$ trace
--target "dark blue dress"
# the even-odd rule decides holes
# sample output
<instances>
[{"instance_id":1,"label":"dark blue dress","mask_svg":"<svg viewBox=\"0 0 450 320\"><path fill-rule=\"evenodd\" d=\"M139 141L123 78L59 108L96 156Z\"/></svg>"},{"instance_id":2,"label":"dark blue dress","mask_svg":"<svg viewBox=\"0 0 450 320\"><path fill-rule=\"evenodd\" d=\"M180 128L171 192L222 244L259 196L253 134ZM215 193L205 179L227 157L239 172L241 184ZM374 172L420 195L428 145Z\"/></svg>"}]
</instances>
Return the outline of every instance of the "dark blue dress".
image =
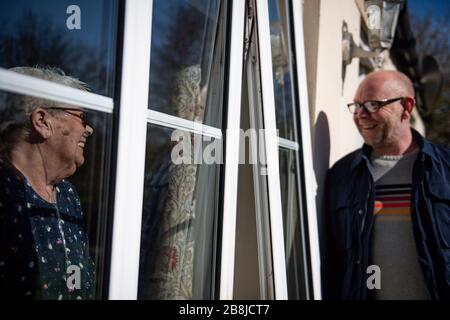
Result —
<instances>
[{"instance_id":1,"label":"dark blue dress","mask_svg":"<svg viewBox=\"0 0 450 320\"><path fill-rule=\"evenodd\" d=\"M88 253L87 237L83 227L82 211L79 197L70 181L63 180L56 185L57 197L56 205L49 203L41 198L32 188L24 176L7 161L0 158L0 298L49 299L92 299L94 292L94 283L95 271L94 264Z\"/></svg>"}]
</instances>

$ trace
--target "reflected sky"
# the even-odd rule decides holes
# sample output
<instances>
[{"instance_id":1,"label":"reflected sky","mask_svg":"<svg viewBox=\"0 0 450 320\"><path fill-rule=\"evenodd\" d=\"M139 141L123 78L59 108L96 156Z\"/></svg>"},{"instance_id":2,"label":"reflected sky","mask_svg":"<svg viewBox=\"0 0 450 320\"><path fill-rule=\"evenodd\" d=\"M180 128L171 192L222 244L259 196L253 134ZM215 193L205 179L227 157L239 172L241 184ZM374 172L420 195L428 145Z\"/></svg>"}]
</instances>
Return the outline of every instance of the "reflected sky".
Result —
<instances>
[{"instance_id":1,"label":"reflected sky","mask_svg":"<svg viewBox=\"0 0 450 320\"><path fill-rule=\"evenodd\" d=\"M26 0L19 1L0 1L0 67L7 68L19 66L46 66L60 68L67 74L86 82L93 92L104 95L113 96L113 88L116 46L117 17L118 13L118 1L108 0L42 0L38 1ZM76 5L80 7L81 23L81 29L67 29L67 20L73 13L67 13L67 8L71 5Z\"/></svg>"},{"instance_id":2,"label":"reflected sky","mask_svg":"<svg viewBox=\"0 0 450 320\"><path fill-rule=\"evenodd\" d=\"M6 20L15 23L17 19L10 20L11 17L22 17L26 10L31 9L41 17L50 20L54 26L62 31L68 36L75 40L84 42L92 46L101 41L102 30L98 28L99 18L99 12L103 12L104 2L101 0L41 0L21 0L19 1L4 1L0 2L0 19L3 31L10 34L14 32L14 26L10 23L4 24ZM66 13L67 8L71 5L79 5L81 13L81 30L69 30L66 26L66 20L71 15Z\"/></svg>"},{"instance_id":3,"label":"reflected sky","mask_svg":"<svg viewBox=\"0 0 450 320\"><path fill-rule=\"evenodd\" d=\"M2 29L10 34L14 31L12 24L16 22L16 18L11 21L11 17L20 17L27 10L31 8L41 17L46 19L51 20L52 25L64 32L68 36L75 40L84 42L92 46L101 41L102 28L97 27L101 21L98 16L99 12L104 12L104 2L97 0L32 0L21 0L19 1L4 1L0 2L0 20ZM71 15L66 13L67 8L71 5L79 5L81 13L81 30L71 30L67 29L66 20ZM10 23L5 23L7 21Z\"/></svg>"},{"instance_id":4,"label":"reflected sky","mask_svg":"<svg viewBox=\"0 0 450 320\"><path fill-rule=\"evenodd\" d=\"M217 122L212 123L208 118L202 116L200 110L205 107L205 96L215 90L219 90L222 83L217 81L210 83L211 69L223 64L213 61L214 57L219 58L222 48L215 43L218 33L218 21L220 1L198 0L181 0L169 1L155 0L153 4L150 74L149 97L149 108L189 120L197 120L204 121L209 125L218 126ZM219 76L223 73L219 69L215 76ZM216 112L220 112L220 108L214 104ZM195 117L191 114L200 114Z\"/></svg>"}]
</instances>

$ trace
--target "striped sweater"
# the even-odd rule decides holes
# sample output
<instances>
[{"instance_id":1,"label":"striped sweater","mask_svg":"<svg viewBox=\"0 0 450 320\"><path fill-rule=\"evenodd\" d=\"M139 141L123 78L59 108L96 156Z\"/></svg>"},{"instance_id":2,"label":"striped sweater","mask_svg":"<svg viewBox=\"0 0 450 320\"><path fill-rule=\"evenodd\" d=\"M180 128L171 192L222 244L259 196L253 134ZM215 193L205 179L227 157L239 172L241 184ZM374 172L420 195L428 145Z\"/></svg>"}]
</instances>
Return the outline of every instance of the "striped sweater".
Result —
<instances>
[{"instance_id":1,"label":"striped sweater","mask_svg":"<svg viewBox=\"0 0 450 320\"><path fill-rule=\"evenodd\" d=\"M414 162L417 157L417 150L402 156L384 156L376 157L372 156L371 160L372 165L371 170L375 183L376 193L376 199L374 205L374 212L375 218L373 234L371 264L379 266L381 275L381 288L372 290L372 298L378 300L405 299L427 299L427 295L423 277L420 269L417 251L415 243L411 218L411 193L412 173Z\"/></svg>"}]
</instances>

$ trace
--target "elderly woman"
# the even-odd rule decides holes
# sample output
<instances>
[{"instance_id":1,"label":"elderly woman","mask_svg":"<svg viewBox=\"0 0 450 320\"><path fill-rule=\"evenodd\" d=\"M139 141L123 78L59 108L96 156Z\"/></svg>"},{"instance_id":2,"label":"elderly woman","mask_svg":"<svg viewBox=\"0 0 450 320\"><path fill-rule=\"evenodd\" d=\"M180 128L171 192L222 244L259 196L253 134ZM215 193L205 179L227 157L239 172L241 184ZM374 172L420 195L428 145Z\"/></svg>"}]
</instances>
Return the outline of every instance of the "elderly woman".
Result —
<instances>
[{"instance_id":1,"label":"elderly woman","mask_svg":"<svg viewBox=\"0 0 450 320\"><path fill-rule=\"evenodd\" d=\"M0 107L0 297L6 297L40 299L92 299L94 288L94 264L88 253L87 238L83 228L82 211L80 200L73 185L65 179L74 174L76 169L84 163L84 149L87 138L93 133L93 129L86 123L86 114L83 109L28 96L8 94ZM22 67L10 69L15 72L62 84L79 89L86 90L84 83L65 75L58 69Z\"/></svg>"}]
</instances>

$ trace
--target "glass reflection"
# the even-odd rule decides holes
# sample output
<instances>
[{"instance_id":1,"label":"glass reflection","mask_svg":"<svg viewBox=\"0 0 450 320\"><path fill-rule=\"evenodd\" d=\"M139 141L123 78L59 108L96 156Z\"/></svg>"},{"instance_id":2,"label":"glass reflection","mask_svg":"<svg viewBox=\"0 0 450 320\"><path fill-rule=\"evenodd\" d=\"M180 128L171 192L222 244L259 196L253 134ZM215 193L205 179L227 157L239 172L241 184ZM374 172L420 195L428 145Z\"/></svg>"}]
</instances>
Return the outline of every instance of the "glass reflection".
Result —
<instances>
[{"instance_id":1,"label":"glass reflection","mask_svg":"<svg viewBox=\"0 0 450 320\"><path fill-rule=\"evenodd\" d=\"M79 107L23 95L0 92L0 231L0 297L39 299L92 299L101 295L106 242L106 226L107 212L106 203L109 169L111 115L91 112L86 127L77 115L90 112ZM79 84L77 80L47 71L49 81L65 80L71 86ZM43 132L39 119L44 119L51 130ZM39 71L32 67L22 72ZM65 112L70 109L71 114Z\"/></svg>"},{"instance_id":2,"label":"glass reflection","mask_svg":"<svg viewBox=\"0 0 450 320\"><path fill-rule=\"evenodd\" d=\"M218 165L192 162L202 162L205 158L203 153L214 141L204 143L199 149L186 153L189 148L203 139L199 136L176 130L149 125L147 135L147 149L142 226L141 251L139 285L139 299L210 299L213 276L212 271L215 265L213 261L216 217L218 200ZM185 158L186 163L179 163L175 154ZM188 146L181 151L177 149L180 142Z\"/></svg>"},{"instance_id":3,"label":"glass reflection","mask_svg":"<svg viewBox=\"0 0 450 320\"><path fill-rule=\"evenodd\" d=\"M114 97L115 55L117 30L118 0L39 0L22 0L20 1L0 1L0 66L7 69L20 66L45 66L62 69L68 75L83 80L94 93ZM68 10L73 4L79 7L79 29L71 29L74 22L76 12Z\"/></svg>"},{"instance_id":4,"label":"glass reflection","mask_svg":"<svg viewBox=\"0 0 450 320\"><path fill-rule=\"evenodd\" d=\"M276 121L280 137L291 140L296 140L294 132L294 109L295 105L294 101L293 78L291 59L290 53L291 49L289 22L290 17L288 12L287 2L284 0L269 0L269 13L273 72L273 78L275 101Z\"/></svg>"},{"instance_id":5,"label":"glass reflection","mask_svg":"<svg viewBox=\"0 0 450 320\"><path fill-rule=\"evenodd\" d=\"M100 298L106 294L104 284L107 265L108 219L112 218L109 213L112 212L108 204L108 200L111 182L110 181L111 150L112 144L111 138L112 124L112 114L108 114L91 110L86 112L88 113L88 124L92 126L95 130L85 147L85 163L71 178L71 182L77 187L83 208L84 216L84 221L88 235L89 243L89 252L95 263L96 276L95 283L95 297Z\"/></svg>"},{"instance_id":6,"label":"glass reflection","mask_svg":"<svg viewBox=\"0 0 450 320\"><path fill-rule=\"evenodd\" d=\"M153 16L149 98L149 108L154 110L216 127L221 127L222 100L224 49L225 15L224 17L226 3L216 0L178 0L174 1L154 1Z\"/></svg>"},{"instance_id":7,"label":"glass reflection","mask_svg":"<svg viewBox=\"0 0 450 320\"><path fill-rule=\"evenodd\" d=\"M304 276L304 265L302 253L302 243L300 217L298 198L298 191L296 177L297 172L295 151L280 148L279 152L280 170L280 179L282 203L284 237L286 261L288 296L289 299L306 299Z\"/></svg>"}]
</instances>

